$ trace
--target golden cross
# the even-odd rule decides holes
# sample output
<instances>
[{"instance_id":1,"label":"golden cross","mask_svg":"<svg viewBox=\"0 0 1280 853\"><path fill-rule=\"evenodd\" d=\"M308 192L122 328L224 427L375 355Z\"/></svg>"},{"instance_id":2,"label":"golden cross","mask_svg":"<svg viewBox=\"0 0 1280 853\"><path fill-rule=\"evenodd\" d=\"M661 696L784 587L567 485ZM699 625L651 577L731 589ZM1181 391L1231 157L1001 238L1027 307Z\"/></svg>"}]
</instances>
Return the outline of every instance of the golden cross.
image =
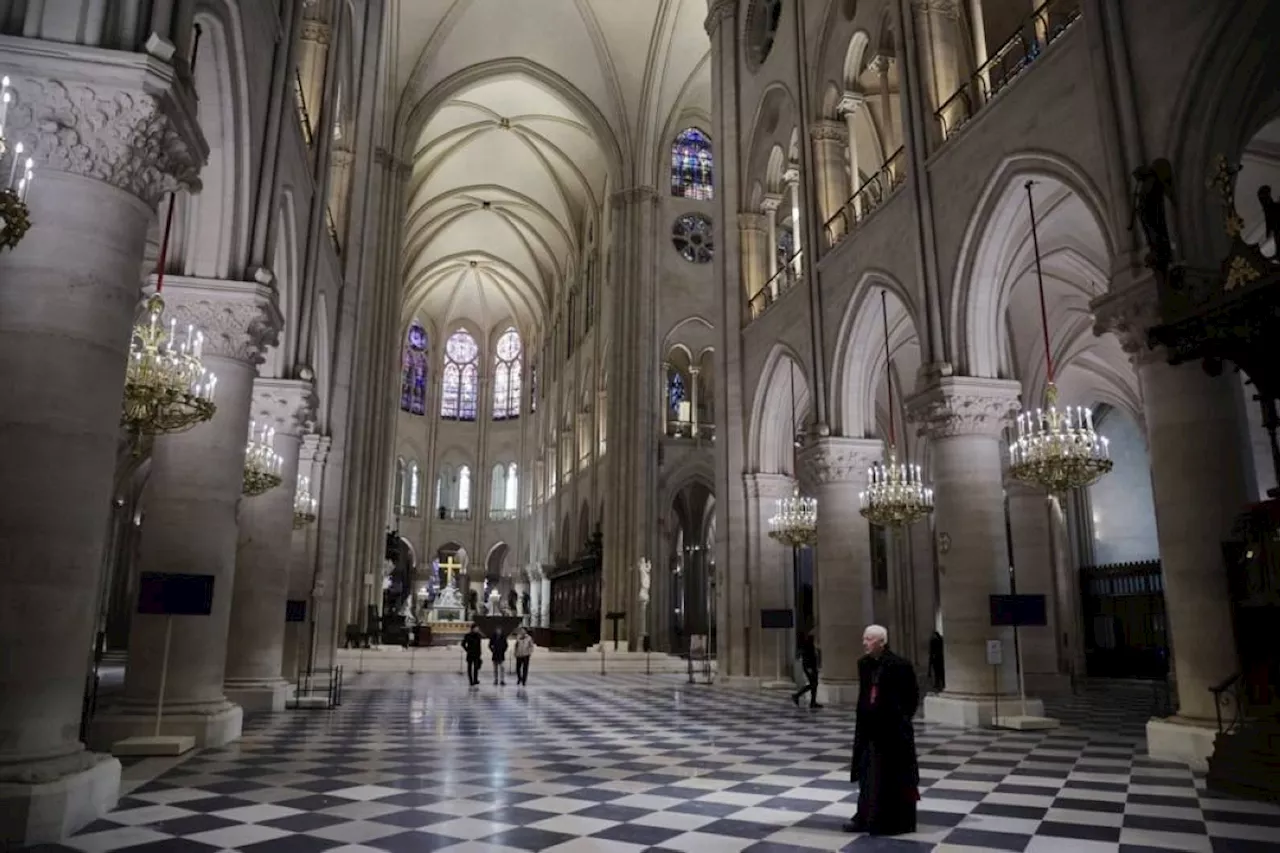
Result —
<instances>
[{"instance_id":1,"label":"golden cross","mask_svg":"<svg viewBox=\"0 0 1280 853\"><path fill-rule=\"evenodd\" d=\"M456 555L450 554L445 560L440 562L440 567L446 570L446 587L451 586L453 581L454 572L462 569L464 564L456 560Z\"/></svg>"}]
</instances>

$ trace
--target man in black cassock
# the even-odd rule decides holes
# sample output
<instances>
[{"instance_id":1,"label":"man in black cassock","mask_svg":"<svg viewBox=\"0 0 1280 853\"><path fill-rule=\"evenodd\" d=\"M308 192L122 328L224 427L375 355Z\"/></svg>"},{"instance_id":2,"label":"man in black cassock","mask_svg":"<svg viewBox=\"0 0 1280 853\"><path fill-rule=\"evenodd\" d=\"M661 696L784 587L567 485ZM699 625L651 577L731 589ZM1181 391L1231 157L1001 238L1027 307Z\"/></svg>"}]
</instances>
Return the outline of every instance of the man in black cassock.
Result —
<instances>
[{"instance_id":1,"label":"man in black cassock","mask_svg":"<svg viewBox=\"0 0 1280 853\"><path fill-rule=\"evenodd\" d=\"M887 649L887 629L873 624L867 628L863 637L864 656L859 662L860 685L851 770L852 781L859 785L857 813L843 828L848 832L868 832L873 835L893 835L914 832L916 828L919 777L912 720L918 706L919 692L914 670L910 662Z\"/></svg>"}]
</instances>

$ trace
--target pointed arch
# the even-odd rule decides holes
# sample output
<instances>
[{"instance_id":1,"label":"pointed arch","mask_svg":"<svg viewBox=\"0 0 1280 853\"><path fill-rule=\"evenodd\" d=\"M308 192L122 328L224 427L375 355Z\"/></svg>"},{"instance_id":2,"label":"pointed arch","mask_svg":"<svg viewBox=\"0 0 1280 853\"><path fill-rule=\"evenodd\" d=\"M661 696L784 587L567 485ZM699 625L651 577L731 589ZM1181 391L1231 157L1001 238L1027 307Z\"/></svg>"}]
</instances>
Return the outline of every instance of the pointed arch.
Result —
<instances>
[{"instance_id":1,"label":"pointed arch","mask_svg":"<svg viewBox=\"0 0 1280 853\"><path fill-rule=\"evenodd\" d=\"M774 346L767 358L753 396L748 437L748 470L757 472L794 474L793 444L796 433L804 427L810 402L809 380L803 366L806 362L790 347L780 343ZM794 387L794 411L792 407L792 387Z\"/></svg>"}]
</instances>

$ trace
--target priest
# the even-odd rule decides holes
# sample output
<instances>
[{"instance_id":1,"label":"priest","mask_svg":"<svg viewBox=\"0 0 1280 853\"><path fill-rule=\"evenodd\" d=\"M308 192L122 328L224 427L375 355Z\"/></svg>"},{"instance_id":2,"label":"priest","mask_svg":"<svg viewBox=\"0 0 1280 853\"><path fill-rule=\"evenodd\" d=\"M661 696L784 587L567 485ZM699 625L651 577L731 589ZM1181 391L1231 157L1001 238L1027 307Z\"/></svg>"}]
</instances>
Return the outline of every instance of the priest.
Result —
<instances>
[{"instance_id":1,"label":"priest","mask_svg":"<svg viewBox=\"0 0 1280 853\"><path fill-rule=\"evenodd\" d=\"M851 768L852 781L860 786L856 815L843 826L846 832L867 832L873 835L893 835L914 832L916 828L919 776L912 721L918 705L919 691L914 670L910 662L889 650L887 629L873 624L863 632L864 655L859 662L860 685Z\"/></svg>"}]
</instances>

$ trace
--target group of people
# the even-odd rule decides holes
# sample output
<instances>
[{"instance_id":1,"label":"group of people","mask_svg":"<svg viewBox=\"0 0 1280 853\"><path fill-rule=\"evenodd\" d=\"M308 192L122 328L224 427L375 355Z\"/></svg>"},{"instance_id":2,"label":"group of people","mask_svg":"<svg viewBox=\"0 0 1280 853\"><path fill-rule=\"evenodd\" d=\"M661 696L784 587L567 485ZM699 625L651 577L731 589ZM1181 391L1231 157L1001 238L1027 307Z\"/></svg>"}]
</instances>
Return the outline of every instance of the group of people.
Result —
<instances>
[{"instance_id":1,"label":"group of people","mask_svg":"<svg viewBox=\"0 0 1280 853\"><path fill-rule=\"evenodd\" d=\"M919 704L919 687L912 663L888 649L888 632L883 626L873 625L865 629L862 641L864 654L858 662L859 690L851 765L851 781L859 787L856 814L842 828L847 832L865 832L875 835L894 835L915 832L919 797L919 775L912 722ZM797 645L797 653L806 681L791 697L796 706L805 692L810 694L809 708L822 708L817 701L820 655L813 632L804 632ZM931 675L939 685L941 664L934 666L931 660Z\"/></svg>"},{"instance_id":2,"label":"group of people","mask_svg":"<svg viewBox=\"0 0 1280 853\"><path fill-rule=\"evenodd\" d=\"M513 643L509 643L501 628L496 628L492 636L487 639L493 667L495 686L505 686L505 662L509 646L513 646L517 686L527 685L530 661L534 647L533 638L523 626L517 630ZM468 682L474 688L480 684L480 674L483 667L483 645L484 637L478 625L473 623L461 642L466 658Z\"/></svg>"}]
</instances>

